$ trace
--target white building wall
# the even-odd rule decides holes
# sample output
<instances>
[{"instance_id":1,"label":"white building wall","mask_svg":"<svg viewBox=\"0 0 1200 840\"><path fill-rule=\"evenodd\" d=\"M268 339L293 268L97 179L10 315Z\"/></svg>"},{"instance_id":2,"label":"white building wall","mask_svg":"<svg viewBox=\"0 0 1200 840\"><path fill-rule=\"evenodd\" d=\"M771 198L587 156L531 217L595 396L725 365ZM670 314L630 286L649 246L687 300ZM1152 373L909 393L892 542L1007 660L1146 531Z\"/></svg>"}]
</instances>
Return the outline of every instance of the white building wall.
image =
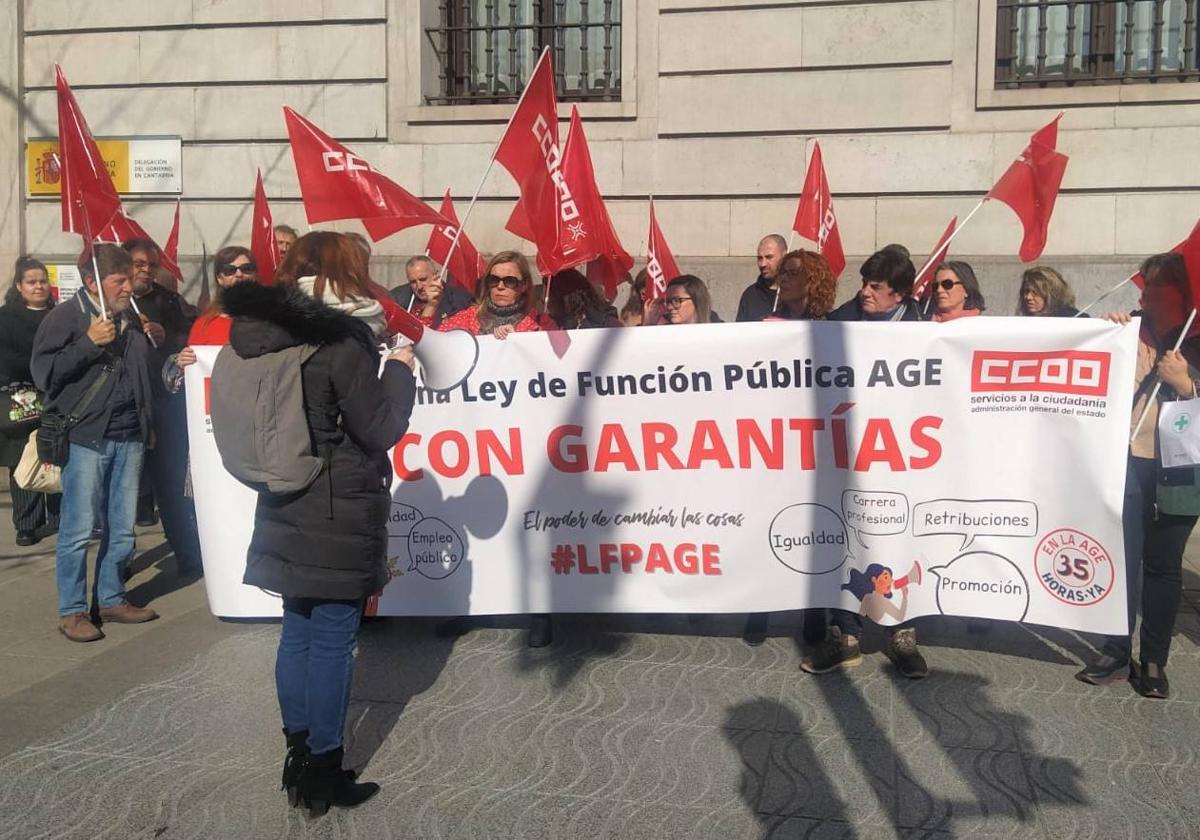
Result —
<instances>
[{"instance_id":1,"label":"white building wall","mask_svg":"<svg viewBox=\"0 0 1200 840\"><path fill-rule=\"evenodd\" d=\"M762 234L787 231L814 142L820 141L850 262L844 292L855 286L857 259L888 242L903 242L919 257L930 249L951 215L964 216L1027 143L1028 134L1063 109L1059 146L1071 158L1043 260L1066 266L1082 297L1129 274L1140 256L1170 247L1187 233L1200 213L1200 104L1200 82L1025 91L992 89L995 0L880 0L850 5L828 2L719 3L708 0L624 0L624 101L582 106L600 184L626 248L638 255L644 248L648 196L654 194L663 228L683 268L710 277L721 309L731 311L737 292L755 273L751 256ZM434 107L423 103L438 81L422 26L433 24L437 4L424 0L22 0L18 62L0 56L0 83L9 60L26 138L56 134L52 63L61 62L95 134L180 134L184 141L182 255L191 261L230 242L247 242L255 166L262 169L276 219L304 229L304 220L280 107L291 104L416 194L433 203L450 187L463 210L512 108L504 106ZM977 261L994 311L1009 311L1014 299L1020 226L1008 208L988 205L955 241L954 254ZM56 201L26 200L22 221L1 215L0 256L19 247L44 257L77 253L77 238L59 232ZM467 230L483 251L527 246L502 230L517 189L506 172L495 167ZM379 273L397 277L399 258L423 249L428 230L415 228L378 243ZM174 201L128 201L133 213L156 236L167 233ZM20 163L20 135L0 103L0 164Z\"/></svg>"}]
</instances>

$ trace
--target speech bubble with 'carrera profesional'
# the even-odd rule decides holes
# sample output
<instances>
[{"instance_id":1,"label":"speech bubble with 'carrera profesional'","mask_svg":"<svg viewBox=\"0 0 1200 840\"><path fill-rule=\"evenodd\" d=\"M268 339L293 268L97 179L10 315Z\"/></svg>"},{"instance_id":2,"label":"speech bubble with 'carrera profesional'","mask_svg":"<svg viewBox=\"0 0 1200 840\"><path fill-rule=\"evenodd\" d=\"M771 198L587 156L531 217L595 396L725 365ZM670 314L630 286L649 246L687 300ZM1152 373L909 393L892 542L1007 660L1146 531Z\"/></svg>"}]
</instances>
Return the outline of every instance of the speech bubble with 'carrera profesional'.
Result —
<instances>
[{"instance_id":1,"label":"speech bubble with 'carrera profesional'","mask_svg":"<svg viewBox=\"0 0 1200 840\"><path fill-rule=\"evenodd\" d=\"M853 533L860 546L867 548L862 536L885 536L901 534L908 530L909 518L909 501L903 493L885 491L845 490L842 496L842 513L847 530Z\"/></svg>"}]
</instances>

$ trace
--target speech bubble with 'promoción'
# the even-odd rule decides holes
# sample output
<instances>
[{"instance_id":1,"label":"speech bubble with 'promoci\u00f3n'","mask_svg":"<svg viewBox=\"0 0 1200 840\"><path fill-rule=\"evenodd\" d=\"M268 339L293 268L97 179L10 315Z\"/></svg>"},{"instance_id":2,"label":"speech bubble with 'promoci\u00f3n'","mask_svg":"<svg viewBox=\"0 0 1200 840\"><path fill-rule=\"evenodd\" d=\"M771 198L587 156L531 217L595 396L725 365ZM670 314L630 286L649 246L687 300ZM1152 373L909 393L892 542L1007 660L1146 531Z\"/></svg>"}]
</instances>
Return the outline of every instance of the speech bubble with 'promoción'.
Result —
<instances>
[{"instance_id":1,"label":"speech bubble with 'promoci\u00f3n'","mask_svg":"<svg viewBox=\"0 0 1200 840\"><path fill-rule=\"evenodd\" d=\"M852 489L842 492L842 513L847 529L855 534L856 539L863 548L867 547L861 535L884 536L904 533L908 530L909 516L909 504L906 495L897 492L856 490Z\"/></svg>"},{"instance_id":2,"label":"speech bubble with 'promoci\u00f3n'","mask_svg":"<svg viewBox=\"0 0 1200 840\"><path fill-rule=\"evenodd\" d=\"M1028 611L1030 597L1027 581L1018 567L1009 559L993 552L975 551L959 555L947 564L928 569L937 580L936 599L941 614L1015 621L1023 621Z\"/></svg>"},{"instance_id":3,"label":"speech bubble with 'promoci\u00f3n'","mask_svg":"<svg viewBox=\"0 0 1200 840\"><path fill-rule=\"evenodd\" d=\"M959 552L964 551L978 536L1011 537L1035 537L1038 531L1038 510L1036 504L1027 500L996 499L964 500L960 499L938 499L916 504L913 509L912 524L914 536L955 535L964 537Z\"/></svg>"}]
</instances>

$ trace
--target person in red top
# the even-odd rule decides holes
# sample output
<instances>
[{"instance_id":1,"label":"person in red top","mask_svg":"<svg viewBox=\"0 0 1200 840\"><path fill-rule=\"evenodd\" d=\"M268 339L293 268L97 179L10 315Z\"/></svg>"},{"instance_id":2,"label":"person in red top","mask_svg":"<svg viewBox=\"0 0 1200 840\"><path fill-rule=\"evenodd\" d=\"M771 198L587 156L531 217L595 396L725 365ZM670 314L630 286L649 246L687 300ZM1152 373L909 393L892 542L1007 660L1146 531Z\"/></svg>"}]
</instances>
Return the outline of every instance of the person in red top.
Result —
<instances>
[{"instance_id":1,"label":"person in red top","mask_svg":"<svg viewBox=\"0 0 1200 840\"><path fill-rule=\"evenodd\" d=\"M557 325L546 315L533 308L532 275L528 260L516 251L504 251L493 256L487 265L484 277L479 282L479 295L475 304L444 319L437 329L443 332L458 329L465 330L474 335L490 335L503 340L513 333L558 330ZM530 631L527 642L530 647L544 647L552 642L552 627L549 614L531 615ZM453 637L469 632L474 624L470 616L458 616L440 624L437 629L438 636Z\"/></svg>"},{"instance_id":2,"label":"person in red top","mask_svg":"<svg viewBox=\"0 0 1200 840\"><path fill-rule=\"evenodd\" d=\"M527 259L520 252L506 251L495 254L488 263L485 274L480 283L480 291L476 304L445 318L438 327L439 332L461 329L476 335L491 335L502 340L514 332L532 332L558 328L548 317L534 309L531 291L533 286L532 273Z\"/></svg>"},{"instance_id":3,"label":"person in red top","mask_svg":"<svg viewBox=\"0 0 1200 840\"><path fill-rule=\"evenodd\" d=\"M985 308L984 299L978 281L972 268L968 263L960 261L947 261L937 268L933 285L934 303L933 321L942 322L980 315Z\"/></svg>"}]
</instances>

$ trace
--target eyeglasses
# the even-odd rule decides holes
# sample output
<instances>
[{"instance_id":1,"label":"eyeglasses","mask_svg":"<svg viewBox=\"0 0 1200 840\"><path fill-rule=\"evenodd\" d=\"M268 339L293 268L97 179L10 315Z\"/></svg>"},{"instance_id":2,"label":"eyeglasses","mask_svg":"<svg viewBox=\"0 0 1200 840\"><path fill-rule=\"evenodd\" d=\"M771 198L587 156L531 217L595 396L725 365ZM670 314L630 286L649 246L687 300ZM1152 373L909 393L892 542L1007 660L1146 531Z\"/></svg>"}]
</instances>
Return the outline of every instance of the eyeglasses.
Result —
<instances>
[{"instance_id":1,"label":"eyeglasses","mask_svg":"<svg viewBox=\"0 0 1200 840\"><path fill-rule=\"evenodd\" d=\"M945 279L938 282L937 285L942 289L948 291L952 289L957 285L962 285L962 280L955 280Z\"/></svg>"},{"instance_id":2,"label":"eyeglasses","mask_svg":"<svg viewBox=\"0 0 1200 840\"><path fill-rule=\"evenodd\" d=\"M257 269L255 262L248 262L246 263L237 265L227 264L219 267L218 271L221 276L231 277L240 271L243 275L255 274Z\"/></svg>"},{"instance_id":3,"label":"eyeglasses","mask_svg":"<svg viewBox=\"0 0 1200 840\"><path fill-rule=\"evenodd\" d=\"M487 274L485 278L486 288L493 289L501 285L509 289L518 289L524 282L522 278L518 277L503 277L491 274Z\"/></svg>"},{"instance_id":4,"label":"eyeglasses","mask_svg":"<svg viewBox=\"0 0 1200 840\"><path fill-rule=\"evenodd\" d=\"M144 270L152 268L157 268L158 264L157 262L152 262L144 260L136 260L131 264L135 269Z\"/></svg>"},{"instance_id":5,"label":"eyeglasses","mask_svg":"<svg viewBox=\"0 0 1200 840\"><path fill-rule=\"evenodd\" d=\"M685 301L693 300L693 297L683 296L676 296L663 299L665 306L669 308L680 308Z\"/></svg>"}]
</instances>

